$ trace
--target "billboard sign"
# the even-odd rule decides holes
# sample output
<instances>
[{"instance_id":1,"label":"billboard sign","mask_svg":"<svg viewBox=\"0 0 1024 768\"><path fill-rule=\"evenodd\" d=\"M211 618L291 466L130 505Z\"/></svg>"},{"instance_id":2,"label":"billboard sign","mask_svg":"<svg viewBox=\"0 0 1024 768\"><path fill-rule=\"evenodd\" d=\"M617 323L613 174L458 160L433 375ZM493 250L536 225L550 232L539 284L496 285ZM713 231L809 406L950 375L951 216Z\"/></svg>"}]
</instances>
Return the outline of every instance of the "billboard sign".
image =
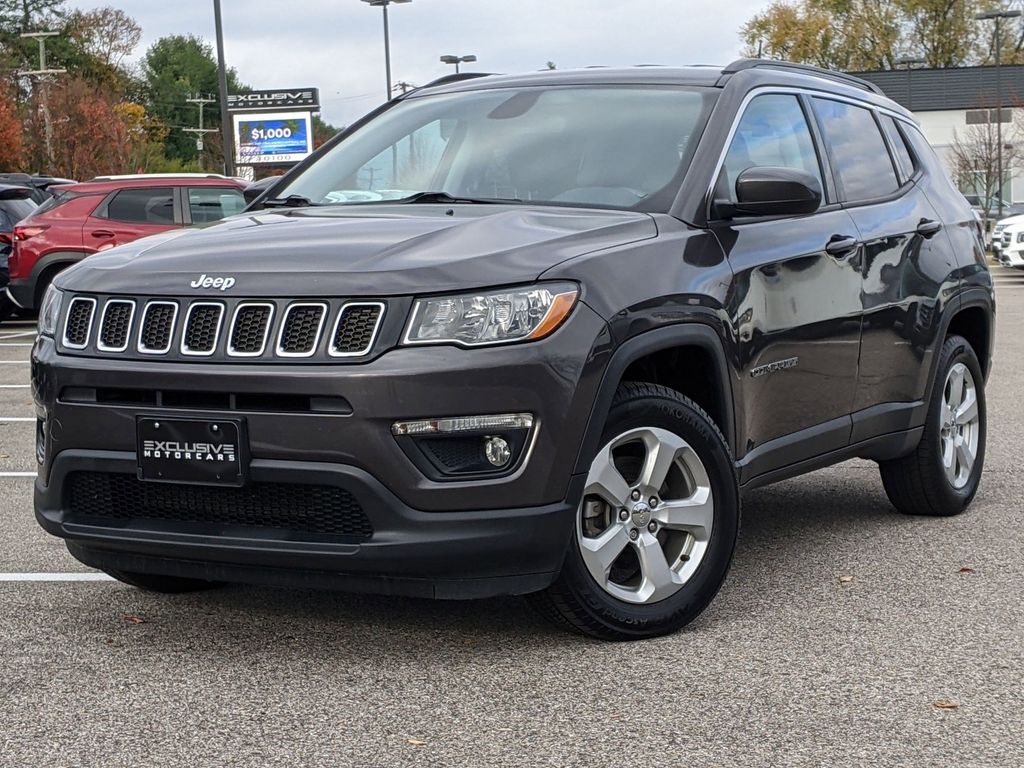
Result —
<instances>
[{"instance_id":1,"label":"billboard sign","mask_svg":"<svg viewBox=\"0 0 1024 768\"><path fill-rule=\"evenodd\" d=\"M257 91L245 94L229 94L228 99L228 111L233 112L256 111L267 111L301 109L316 112L320 110L319 99L319 93L317 88L295 88L266 91Z\"/></svg>"},{"instance_id":2,"label":"billboard sign","mask_svg":"<svg viewBox=\"0 0 1024 768\"><path fill-rule=\"evenodd\" d=\"M306 111L233 115L236 156L236 163L243 165L268 164L291 164L299 162L309 156L314 149L311 112Z\"/></svg>"}]
</instances>

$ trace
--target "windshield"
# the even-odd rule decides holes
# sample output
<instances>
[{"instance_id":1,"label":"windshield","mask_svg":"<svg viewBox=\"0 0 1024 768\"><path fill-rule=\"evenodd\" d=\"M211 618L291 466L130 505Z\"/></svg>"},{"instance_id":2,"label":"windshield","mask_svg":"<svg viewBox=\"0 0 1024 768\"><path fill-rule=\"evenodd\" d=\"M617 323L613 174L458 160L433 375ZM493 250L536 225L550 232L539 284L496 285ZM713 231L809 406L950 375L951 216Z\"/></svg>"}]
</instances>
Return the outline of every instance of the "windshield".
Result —
<instances>
[{"instance_id":1,"label":"windshield","mask_svg":"<svg viewBox=\"0 0 1024 768\"><path fill-rule=\"evenodd\" d=\"M305 199L314 204L350 204L401 200L425 192L441 193L457 199L580 205L658 211L669 210L711 105L711 89L643 86L578 87L501 89L409 98L368 123L328 151L275 197Z\"/></svg>"}]
</instances>

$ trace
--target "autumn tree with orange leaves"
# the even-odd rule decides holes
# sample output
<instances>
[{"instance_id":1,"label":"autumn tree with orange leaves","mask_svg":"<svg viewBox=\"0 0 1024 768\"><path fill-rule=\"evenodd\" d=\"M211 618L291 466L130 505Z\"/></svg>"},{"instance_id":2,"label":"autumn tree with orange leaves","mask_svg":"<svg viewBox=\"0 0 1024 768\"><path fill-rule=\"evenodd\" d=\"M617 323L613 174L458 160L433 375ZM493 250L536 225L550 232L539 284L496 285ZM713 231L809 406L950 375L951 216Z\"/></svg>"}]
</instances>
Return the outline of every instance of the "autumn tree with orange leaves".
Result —
<instances>
[{"instance_id":1,"label":"autumn tree with orange leaves","mask_svg":"<svg viewBox=\"0 0 1024 768\"><path fill-rule=\"evenodd\" d=\"M23 125L18 114L15 101L12 95L12 89L4 82L0 87L0 172L19 171L24 160Z\"/></svg>"}]
</instances>

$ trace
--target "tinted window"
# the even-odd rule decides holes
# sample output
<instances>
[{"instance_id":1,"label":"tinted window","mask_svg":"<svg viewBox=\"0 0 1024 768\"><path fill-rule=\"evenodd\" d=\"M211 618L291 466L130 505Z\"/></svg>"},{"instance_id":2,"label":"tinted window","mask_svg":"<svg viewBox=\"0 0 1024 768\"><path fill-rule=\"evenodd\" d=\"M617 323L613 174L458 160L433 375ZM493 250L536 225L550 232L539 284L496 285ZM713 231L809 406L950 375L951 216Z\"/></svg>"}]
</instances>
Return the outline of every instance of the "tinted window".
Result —
<instances>
[{"instance_id":1,"label":"tinted window","mask_svg":"<svg viewBox=\"0 0 1024 768\"><path fill-rule=\"evenodd\" d=\"M848 103L818 98L814 98L813 103L819 118L826 141L830 149L830 159L842 190L843 199L847 201L869 200L892 194L900 186L886 145L871 111Z\"/></svg>"},{"instance_id":2,"label":"tinted window","mask_svg":"<svg viewBox=\"0 0 1024 768\"><path fill-rule=\"evenodd\" d=\"M188 189L188 196L192 222L196 224L210 223L242 212L246 205L242 192L233 188L209 187L202 187Z\"/></svg>"},{"instance_id":3,"label":"tinted window","mask_svg":"<svg viewBox=\"0 0 1024 768\"><path fill-rule=\"evenodd\" d=\"M728 151L720 180L719 194L736 203L736 180L743 171L753 167L779 167L796 169L808 173L821 184L822 178L814 143L804 112L796 96L788 94L769 94L753 98L738 125Z\"/></svg>"},{"instance_id":4,"label":"tinted window","mask_svg":"<svg viewBox=\"0 0 1024 768\"><path fill-rule=\"evenodd\" d=\"M10 200L0 203L0 231L11 231L14 225L28 216L34 211L36 207L34 203L28 200Z\"/></svg>"},{"instance_id":5,"label":"tinted window","mask_svg":"<svg viewBox=\"0 0 1024 768\"><path fill-rule=\"evenodd\" d=\"M128 189L118 192L108 204L106 218L119 221L160 225L175 225L173 210L173 189L169 188Z\"/></svg>"},{"instance_id":6,"label":"tinted window","mask_svg":"<svg viewBox=\"0 0 1024 768\"><path fill-rule=\"evenodd\" d=\"M902 132L898 128L894 119L887 116L881 116L882 125L890 141L900 174L901 180L906 181L914 175L915 169L915 164Z\"/></svg>"}]
</instances>

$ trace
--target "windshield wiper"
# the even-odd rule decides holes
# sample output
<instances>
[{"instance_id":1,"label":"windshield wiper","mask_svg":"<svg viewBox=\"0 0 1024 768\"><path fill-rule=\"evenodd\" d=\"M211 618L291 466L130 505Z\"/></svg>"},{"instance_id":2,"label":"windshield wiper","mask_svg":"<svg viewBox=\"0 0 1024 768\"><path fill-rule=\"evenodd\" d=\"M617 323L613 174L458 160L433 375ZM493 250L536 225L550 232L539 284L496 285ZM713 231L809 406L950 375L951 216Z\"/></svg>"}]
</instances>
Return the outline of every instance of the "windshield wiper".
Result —
<instances>
[{"instance_id":1,"label":"windshield wiper","mask_svg":"<svg viewBox=\"0 0 1024 768\"><path fill-rule=\"evenodd\" d=\"M385 203L402 204L485 204L491 205L508 204L522 204L526 202L516 198L486 198L455 196L443 191L425 191L407 197L394 200L380 201Z\"/></svg>"},{"instance_id":2,"label":"windshield wiper","mask_svg":"<svg viewBox=\"0 0 1024 768\"><path fill-rule=\"evenodd\" d=\"M262 202L263 207L268 208L288 208L313 207L318 205L304 196L292 194L282 198L272 198Z\"/></svg>"}]
</instances>

